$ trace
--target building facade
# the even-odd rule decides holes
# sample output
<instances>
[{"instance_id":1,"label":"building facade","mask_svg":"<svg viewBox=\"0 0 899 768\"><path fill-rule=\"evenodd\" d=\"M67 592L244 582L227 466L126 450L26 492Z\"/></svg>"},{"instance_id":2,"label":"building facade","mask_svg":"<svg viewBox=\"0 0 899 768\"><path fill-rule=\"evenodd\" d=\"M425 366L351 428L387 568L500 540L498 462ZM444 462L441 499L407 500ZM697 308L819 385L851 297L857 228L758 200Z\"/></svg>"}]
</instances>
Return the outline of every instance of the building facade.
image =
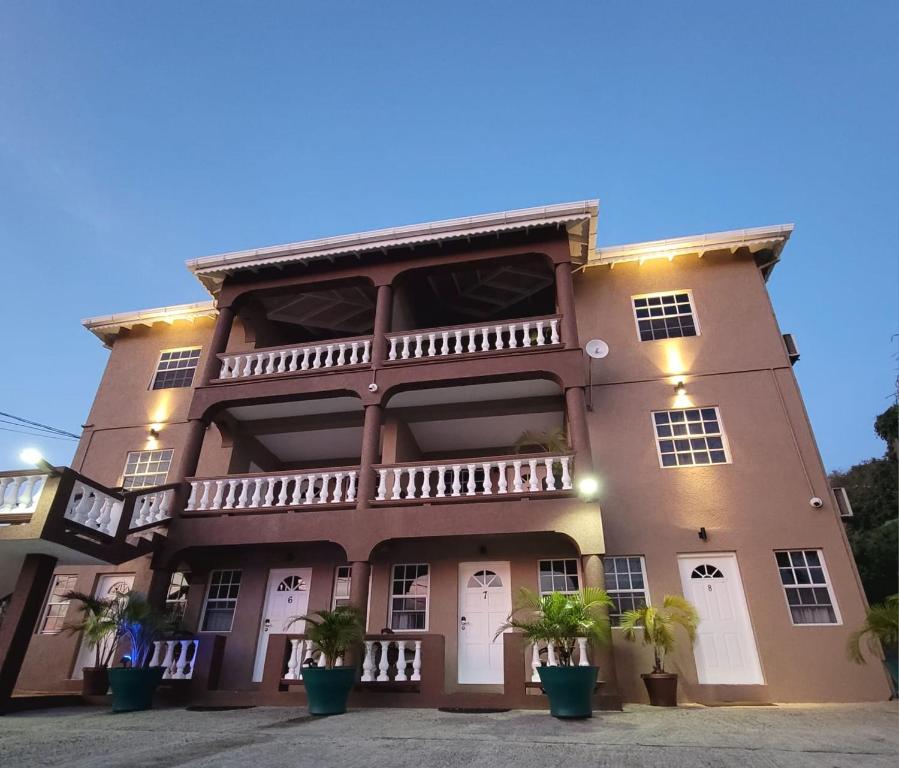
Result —
<instances>
[{"instance_id":1,"label":"building facade","mask_svg":"<svg viewBox=\"0 0 899 768\"><path fill-rule=\"evenodd\" d=\"M92 318L84 323L110 350L109 361L71 467L51 473L4 473L0 594L11 593L0 633L0 693L77 691L86 656L79 637L61 631L72 609L62 596L70 588L105 595L136 587L178 618L183 632L156 646L171 686L193 701L284 704L303 701L302 665L320 658L292 617L341 604L354 604L366 615L366 644L357 663L360 677L351 705L544 707L533 667L552 661L512 633L493 638L522 586L542 592L604 586L620 611L678 593L695 602L702 618L696 645L682 643L668 665L681 676L681 699L705 703L876 700L890 695L882 670L852 665L844 654L847 637L864 620L864 596L793 372L794 355L777 324L765 286L792 228L770 227L608 248L596 247L597 202L589 201L365 233L203 258L187 263L213 298L206 303ZM651 668L651 654L614 631L610 649L581 649L583 661L600 664L599 707L645 699L639 674Z\"/></svg>"}]
</instances>

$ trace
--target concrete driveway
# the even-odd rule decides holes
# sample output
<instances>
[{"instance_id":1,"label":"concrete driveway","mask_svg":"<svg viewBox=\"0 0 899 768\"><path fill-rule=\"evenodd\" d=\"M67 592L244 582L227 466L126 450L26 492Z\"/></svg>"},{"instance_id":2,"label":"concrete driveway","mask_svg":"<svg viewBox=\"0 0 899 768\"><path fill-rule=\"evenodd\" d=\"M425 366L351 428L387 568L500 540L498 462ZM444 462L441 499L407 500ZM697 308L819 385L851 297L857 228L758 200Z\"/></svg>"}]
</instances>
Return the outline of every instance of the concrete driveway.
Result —
<instances>
[{"instance_id":1,"label":"concrete driveway","mask_svg":"<svg viewBox=\"0 0 899 768\"><path fill-rule=\"evenodd\" d=\"M53 766L155 768L170 766L222 768L330 767L424 768L506 766L543 768L561 766L667 766L796 766L850 768L899 766L899 708L893 703L869 705L848 705L657 709L646 706L628 706L624 712L599 714L589 721L560 722L541 712L519 711L497 714L452 714L429 710L368 709L320 720L309 717L303 709L269 708L209 712L163 709L144 713L115 715L94 707L47 710L0 717L0 767Z\"/></svg>"}]
</instances>

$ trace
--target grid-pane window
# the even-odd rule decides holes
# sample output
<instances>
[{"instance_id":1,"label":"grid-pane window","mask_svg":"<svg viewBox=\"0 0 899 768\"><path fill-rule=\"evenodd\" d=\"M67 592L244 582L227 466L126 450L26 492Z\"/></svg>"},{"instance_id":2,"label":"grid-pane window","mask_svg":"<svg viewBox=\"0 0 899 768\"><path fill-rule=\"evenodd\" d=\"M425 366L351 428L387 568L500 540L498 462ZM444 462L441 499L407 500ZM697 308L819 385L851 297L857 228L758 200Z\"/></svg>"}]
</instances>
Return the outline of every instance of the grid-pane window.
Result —
<instances>
[{"instance_id":1,"label":"grid-pane window","mask_svg":"<svg viewBox=\"0 0 899 768\"><path fill-rule=\"evenodd\" d=\"M822 553L818 550L794 550L775 552L777 565L791 615L794 624L834 624L838 623L834 602L823 561Z\"/></svg>"},{"instance_id":2,"label":"grid-pane window","mask_svg":"<svg viewBox=\"0 0 899 768\"><path fill-rule=\"evenodd\" d=\"M75 589L77 577L73 575L57 575L54 579L47 601L41 626L40 633L45 634L54 634L62 631L70 600L64 596Z\"/></svg>"},{"instance_id":3,"label":"grid-pane window","mask_svg":"<svg viewBox=\"0 0 899 768\"><path fill-rule=\"evenodd\" d=\"M202 631L215 631L230 632L232 624L240 586L241 574L240 570L219 570L212 573L206 600L202 625Z\"/></svg>"},{"instance_id":4,"label":"grid-pane window","mask_svg":"<svg viewBox=\"0 0 899 768\"><path fill-rule=\"evenodd\" d=\"M194 374L200 355L200 348L189 348L162 352L157 367L152 384L151 389L155 390L171 388L191 387Z\"/></svg>"},{"instance_id":5,"label":"grid-pane window","mask_svg":"<svg viewBox=\"0 0 899 768\"><path fill-rule=\"evenodd\" d=\"M633 297L633 305L640 341L647 341L698 335L690 294L687 290L676 292Z\"/></svg>"},{"instance_id":6,"label":"grid-pane window","mask_svg":"<svg viewBox=\"0 0 899 768\"><path fill-rule=\"evenodd\" d=\"M183 618L186 608L189 585L185 573L176 571L172 573L166 596L165 607L167 616L175 623L179 624Z\"/></svg>"},{"instance_id":7,"label":"grid-pane window","mask_svg":"<svg viewBox=\"0 0 899 768\"><path fill-rule=\"evenodd\" d=\"M698 408L654 412L652 415L661 467L676 467L728 463L728 457L725 445L725 438L718 409L714 407Z\"/></svg>"},{"instance_id":8,"label":"grid-pane window","mask_svg":"<svg viewBox=\"0 0 899 768\"><path fill-rule=\"evenodd\" d=\"M165 484L173 454L173 449L162 449L160 450L136 451L128 452L123 476L122 487L127 490L139 489Z\"/></svg>"},{"instance_id":9,"label":"grid-pane window","mask_svg":"<svg viewBox=\"0 0 899 768\"><path fill-rule=\"evenodd\" d=\"M335 578L333 591L332 608L348 605L350 604L351 574L351 566L338 566L335 573Z\"/></svg>"},{"instance_id":10,"label":"grid-pane window","mask_svg":"<svg viewBox=\"0 0 899 768\"><path fill-rule=\"evenodd\" d=\"M603 559L605 575L605 584L606 590L613 603L613 608L609 611L613 625L618 625L622 612L639 609L648 603L643 557L639 556L608 556Z\"/></svg>"},{"instance_id":11,"label":"grid-pane window","mask_svg":"<svg viewBox=\"0 0 899 768\"><path fill-rule=\"evenodd\" d=\"M427 629L428 619L429 577L429 566L425 564L398 564L393 566L390 611L390 629L399 631Z\"/></svg>"},{"instance_id":12,"label":"grid-pane window","mask_svg":"<svg viewBox=\"0 0 899 768\"><path fill-rule=\"evenodd\" d=\"M539 585L541 596L555 592L566 593L568 594L578 592L580 587L576 559L560 559L556 560L539 560Z\"/></svg>"}]
</instances>

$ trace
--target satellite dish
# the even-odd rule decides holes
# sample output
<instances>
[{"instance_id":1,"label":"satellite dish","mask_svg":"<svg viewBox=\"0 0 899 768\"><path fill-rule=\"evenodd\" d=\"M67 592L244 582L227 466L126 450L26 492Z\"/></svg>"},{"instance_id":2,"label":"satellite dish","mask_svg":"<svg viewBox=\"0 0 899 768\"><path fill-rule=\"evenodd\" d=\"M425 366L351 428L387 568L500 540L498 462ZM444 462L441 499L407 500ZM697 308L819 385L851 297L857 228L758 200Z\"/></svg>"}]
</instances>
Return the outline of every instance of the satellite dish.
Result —
<instances>
[{"instance_id":1,"label":"satellite dish","mask_svg":"<svg viewBox=\"0 0 899 768\"><path fill-rule=\"evenodd\" d=\"M590 357L596 359L601 359L607 356L609 352L609 347L607 343L600 339L592 339L585 346L586 354Z\"/></svg>"}]
</instances>

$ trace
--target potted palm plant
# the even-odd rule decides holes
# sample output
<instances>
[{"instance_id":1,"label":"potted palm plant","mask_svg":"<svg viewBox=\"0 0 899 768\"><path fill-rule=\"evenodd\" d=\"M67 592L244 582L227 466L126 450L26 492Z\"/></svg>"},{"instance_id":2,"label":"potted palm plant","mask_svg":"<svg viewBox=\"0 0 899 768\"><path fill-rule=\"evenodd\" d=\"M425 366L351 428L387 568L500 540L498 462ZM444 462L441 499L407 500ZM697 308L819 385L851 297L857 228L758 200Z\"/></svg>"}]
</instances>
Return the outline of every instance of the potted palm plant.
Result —
<instances>
[{"instance_id":1,"label":"potted palm plant","mask_svg":"<svg viewBox=\"0 0 899 768\"><path fill-rule=\"evenodd\" d=\"M360 612L353 606L339 606L332 610L323 610L307 615L294 617L287 622L288 627L301 620L306 623L305 634L319 649L325 660L323 667L309 667L303 670L302 676L307 696L309 711L311 715L330 715L346 713L348 695L356 680L356 666L338 666L350 650L361 643L364 637L364 629Z\"/></svg>"},{"instance_id":2,"label":"potted palm plant","mask_svg":"<svg viewBox=\"0 0 899 768\"><path fill-rule=\"evenodd\" d=\"M575 665L574 652L580 638L586 638L593 647L610 642L608 610L613 604L604 589L587 588L580 592L571 594L555 592L543 596L526 588L522 588L514 609L508 620L497 631L496 637L509 628L519 630L530 644L552 643L559 666L540 666L537 670L543 688L549 699L551 715L558 718L584 718L592 716L592 696L596 685L599 668L594 665Z\"/></svg>"},{"instance_id":3,"label":"potted palm plant","mask_svg":"<svg viewBox=\"0 0 899 768\"><path fill-rule=\"evenodd\" d=\"M83 642L89 650L94 651L94 666L83 668L82 695L102 696L106 694L109 688L108 667L116 646L116 624L113 617L113 599L103 599L72 590L65 595L66 599L80 604L80 619L64 626L64 631L70 634L81 633Z\"/></svg>"},{"instance_id":4,"label":"potted palm plant","mask_svg":"<svg viewBox=\"0 0 899 768\"><path fill-rule=\"evenodd\" d=\"M673 673L666 672L664 668L665 657L673 650L675 643L674 629L679 626L685 631L692 644L695 640L696 629L699 623L699 617L695 607L685 598L675 595L665 595L661 607L648 605L623 613L619 625L624 631L625 638L630 641L636 640L637 630L642 630L642 642L653 647L654 661L652 672L641 675L652 705L657 706L676 706L678 675Z\"/></svg>"},{"instance_id":5,"label":"potted palm plant","mask_svg":"<svg viewBox=\"0 0 899 768\"><path fill-rule=\"evenodd\" d=\"M162 678L165 669L160 666L148 667L152 654L154 641L160 637L166 628L167 622L165 617L155 612L143 594L135 591L129 591L113 601L111 612L115 623L116 639L127 639L130 649L126 666L110 668L108 674L113 696L112 712L138 711L151 708L154 693Z\"/></svg>"},{"instance_id":6,"label":"potted palm plant","mask_svg":"<svg viewBox=\"0 0 899 768\"><path fill-rule=\"evenodd\" d=\"M854 662L862 664L866 661L861 648L863 638L870 654L877 657L882 649L886 666L892 681L894 692L897 687L897 647L899 647L899 595L893 595L886 598L883 603L870 606L867 612L865 621L862 627L850 636L847 646L847 652Z\"/></svg>"}]
</instances>

